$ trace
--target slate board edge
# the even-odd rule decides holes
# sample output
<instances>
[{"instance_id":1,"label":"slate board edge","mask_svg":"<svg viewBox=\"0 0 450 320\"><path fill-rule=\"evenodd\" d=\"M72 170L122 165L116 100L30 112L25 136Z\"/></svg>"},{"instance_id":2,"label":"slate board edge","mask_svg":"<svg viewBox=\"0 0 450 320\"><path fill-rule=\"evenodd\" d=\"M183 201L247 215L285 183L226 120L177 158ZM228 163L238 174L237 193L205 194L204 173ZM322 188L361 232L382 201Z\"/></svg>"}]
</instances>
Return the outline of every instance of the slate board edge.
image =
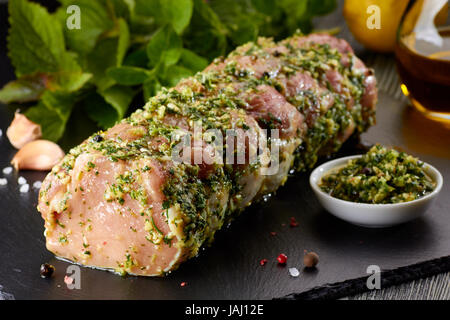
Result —
<instances>
[{"instance_id":1,"label":"slate board edge","mask_svg":"<svg viewBox=\"0 0 450 320\"><path fill-rule=\"evenodd\" d=\"M381 289L411 281L432 276L440 273L449 272L450 270L450 256L443 257L411 265L390 270L381 271ZM276 300L314 300L337 299L369 291L366 285L367 277L362 277L360 278L352 279L337 283L316 287L310 290L300 293L294 293L278 298L273 298Z\"/></svg>"}]
</instances>

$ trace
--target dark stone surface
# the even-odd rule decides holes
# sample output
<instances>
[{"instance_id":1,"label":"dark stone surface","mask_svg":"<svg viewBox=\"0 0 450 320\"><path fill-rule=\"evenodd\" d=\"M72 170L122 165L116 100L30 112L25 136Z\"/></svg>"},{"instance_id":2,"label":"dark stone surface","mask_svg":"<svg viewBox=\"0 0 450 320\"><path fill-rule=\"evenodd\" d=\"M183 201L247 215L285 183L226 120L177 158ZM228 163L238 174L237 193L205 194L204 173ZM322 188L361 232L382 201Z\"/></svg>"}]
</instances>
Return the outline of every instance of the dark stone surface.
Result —
<instances>
[{"instance_id":1,"label":"dark stone surface","mask_svg":"<svg viewBox=\"0 0 450 320\"><path fill-rule=\"evenodd\" d=\"M438 200L422 218L396 227L383 229L367 229L354 226L333 217L320 207L308 184L308 174L294 176L266 203L254 204L227 228L219 232L212 246L201 252L200 256L182 265L180 269L165 278L120 277L104 271L81 268L81 290L69 290L63 280L69 263L56 260L45 248L43 221L36 210L37 189L21 195L16 181L20 174L30 182L44 179L45 173L25 171L8 175L8 186L0 186L0 294L12 294L17 299L218 299L267 299L284 297L292 293L301 294L288 297L309 297L320 291L319 298L334 298L364 290L364 286L359 284L366 275L367 266L375 264L386 271L418 264L422 266L407 277L399 270L397 279L407 280L432 274L438 269L442 272L449 268L448 259L434 260L450 255L450 187L447 180L450 175L450 134L448 129L425 120L415 112L381 92L378 108L378 124L362 137L367 142L398 146L436 167L444 176L444 186ZM12 109L0 104L0 128L4 131L0 141L0 168L7 166L15 151L5 137L5 131L14 114ZM1 65L0 86L13 77L11 66L4 66L6 60L4 48L5 30L5 8L0 5L1 43L0 61ZM303 250L317 251L321 259L316 270L302 270ZM56 271L51 279L40 279L39 268L44 261L55 265ZM287 266L277 266L276 258L280 252L288 256ZM301 272L299 278L291 278L288 267L297 267ZM289 218L294 216L300 225L296 228L289 228ZM318 290L324 286L333 288L328 294ZM258 264L264 258L270 261L263 267ZM180 287L180 282L187 282L186 287ZM358 152L349 147L348 152ZM272 237L269 232L278 232ZM349 287L358 289L349 292Z\"/></svg>"}]
</instances>

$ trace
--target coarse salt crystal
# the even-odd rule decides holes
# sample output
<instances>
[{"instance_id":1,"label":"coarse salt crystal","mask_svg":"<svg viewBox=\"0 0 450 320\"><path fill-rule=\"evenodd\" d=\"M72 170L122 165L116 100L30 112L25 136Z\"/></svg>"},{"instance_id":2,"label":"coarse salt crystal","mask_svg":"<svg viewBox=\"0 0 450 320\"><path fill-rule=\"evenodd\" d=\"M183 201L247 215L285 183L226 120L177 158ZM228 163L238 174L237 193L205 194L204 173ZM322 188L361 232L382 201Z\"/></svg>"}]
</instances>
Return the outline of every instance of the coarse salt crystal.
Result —
<instances>
[{"instance_id":1,"label":"coarse salt crystal","mask_svg":"<svg viewBox=\"0 0 450 320\"><path fill-rule=\"evenodd\" d=\"M7 184L7 179L5 178L0 178L0 186L3 186Z\"/></svg>"},{"instance_id":2,"label":"coarse salt crystal","mask_svg":"<svg viewBox=\"0 0 450 320\"><path fill-rule=\"evenodd\" d=\"M29 190L29 184L22 184L19 191L22 193L27 193Z\"/></svg>"},{"instance_id":3,"label":"coarse salt crystal","mask_svg":"<svg viewBox=\"0 0 450 320\"><path fill-rule=\"evenodd\" d=\"M1 137L3 133L1 129L0 130L0 137Z\"/></svg>"},{"instance_id":4,"label":"coarse salt crystal","mask_svg":"<svg viewBox=\"0 0 450 320\"><path fill-rule=\"evenodd\" d=\"M42 185L42 182L40 181L35 181L33 184L33 188L40 189Z\"/></svg>"},{"instance_id":5,"label":"coarse salt crystal","mask_svg":"<svg viewBox=\"0 0 450 320\"><path fill-rule=\"evenodd\" d=\"M3 173L4 174L10 174L13 170L13 168L11 167L5 167L5 169L4 167L2 171Z\"/></svg>"},{"instance_id":6,"label":"coarse salt crystal","mask_svg":"<svg viewBox=\"0 0 450 320\"><path fill-rule=\"evenodd\" d=\"M300 273L299 272L297 268L289 268L289 272L292 277L298 277Z\"/></svg>"},{"instance_id":7,"label":"coarse salt crystal","mask_svg":"<svg viewBox=\"0 0 450 320\"><path fill-rule=\"evenodd\" d=\"M24 177L20 176L18 179L18 183L19 185L23 185L27 183L27 181Z\"/></svg>"}]
</instances>

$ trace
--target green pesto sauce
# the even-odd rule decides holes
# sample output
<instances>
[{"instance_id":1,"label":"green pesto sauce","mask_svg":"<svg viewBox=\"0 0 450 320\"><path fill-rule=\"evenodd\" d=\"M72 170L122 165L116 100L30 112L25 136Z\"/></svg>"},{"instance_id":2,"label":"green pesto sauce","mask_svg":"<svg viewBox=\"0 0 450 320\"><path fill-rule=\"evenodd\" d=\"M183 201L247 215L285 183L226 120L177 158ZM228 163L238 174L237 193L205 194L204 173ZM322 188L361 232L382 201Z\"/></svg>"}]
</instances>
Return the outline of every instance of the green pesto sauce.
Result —
<instances>
[{"instance_id":1,"label":"green pesto sauce","mask_svg":"<svg viewBox=\"0 0 450 320\"><path fill-rule=\"evenodd\" d=\"M382 204L397 203L411 201L420 198L434 190L435 184L425 173L423 169L423 163L416 158L403 152L399 152L393 149L388 149L376 144L364 155L360 158L350 160L345 167L322 178L320 188L334 197L344 200L361 203Z\"/></svg>"}]
</instances>

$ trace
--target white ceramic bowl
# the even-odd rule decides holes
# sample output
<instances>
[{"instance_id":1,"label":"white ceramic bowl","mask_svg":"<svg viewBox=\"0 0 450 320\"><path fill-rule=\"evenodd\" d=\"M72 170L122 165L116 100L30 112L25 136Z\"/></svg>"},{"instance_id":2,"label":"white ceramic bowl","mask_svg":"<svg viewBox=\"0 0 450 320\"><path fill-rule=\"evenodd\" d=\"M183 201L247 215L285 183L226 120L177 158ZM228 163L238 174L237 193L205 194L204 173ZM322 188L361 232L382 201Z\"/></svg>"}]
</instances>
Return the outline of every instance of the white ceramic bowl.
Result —
<instances>
[{"instance_id":1,"label":"white ceramic bowl","mask_svg":"<svg viewBox=\"0 0 450 320\"><path fill-rule=\"evenodd\" d=\"M320 189L318 185L324 175L335 169L345 166L349 160L361 157L361 155L355 155L336 159L325 163L316 168L310 175L310 184L317 198L323 207L332 214L339 218L354 224L365 227L378 228L391 226L406 222L421 216L428 208L435 199L442 188L443 182L442 176L438 170L429 164L425 163L423 168L427 175L436 182L436 188L430 193L418 199L407 202L392 204L371 204L351 202L335 198Z\"/></svg>"}]
</instances>

